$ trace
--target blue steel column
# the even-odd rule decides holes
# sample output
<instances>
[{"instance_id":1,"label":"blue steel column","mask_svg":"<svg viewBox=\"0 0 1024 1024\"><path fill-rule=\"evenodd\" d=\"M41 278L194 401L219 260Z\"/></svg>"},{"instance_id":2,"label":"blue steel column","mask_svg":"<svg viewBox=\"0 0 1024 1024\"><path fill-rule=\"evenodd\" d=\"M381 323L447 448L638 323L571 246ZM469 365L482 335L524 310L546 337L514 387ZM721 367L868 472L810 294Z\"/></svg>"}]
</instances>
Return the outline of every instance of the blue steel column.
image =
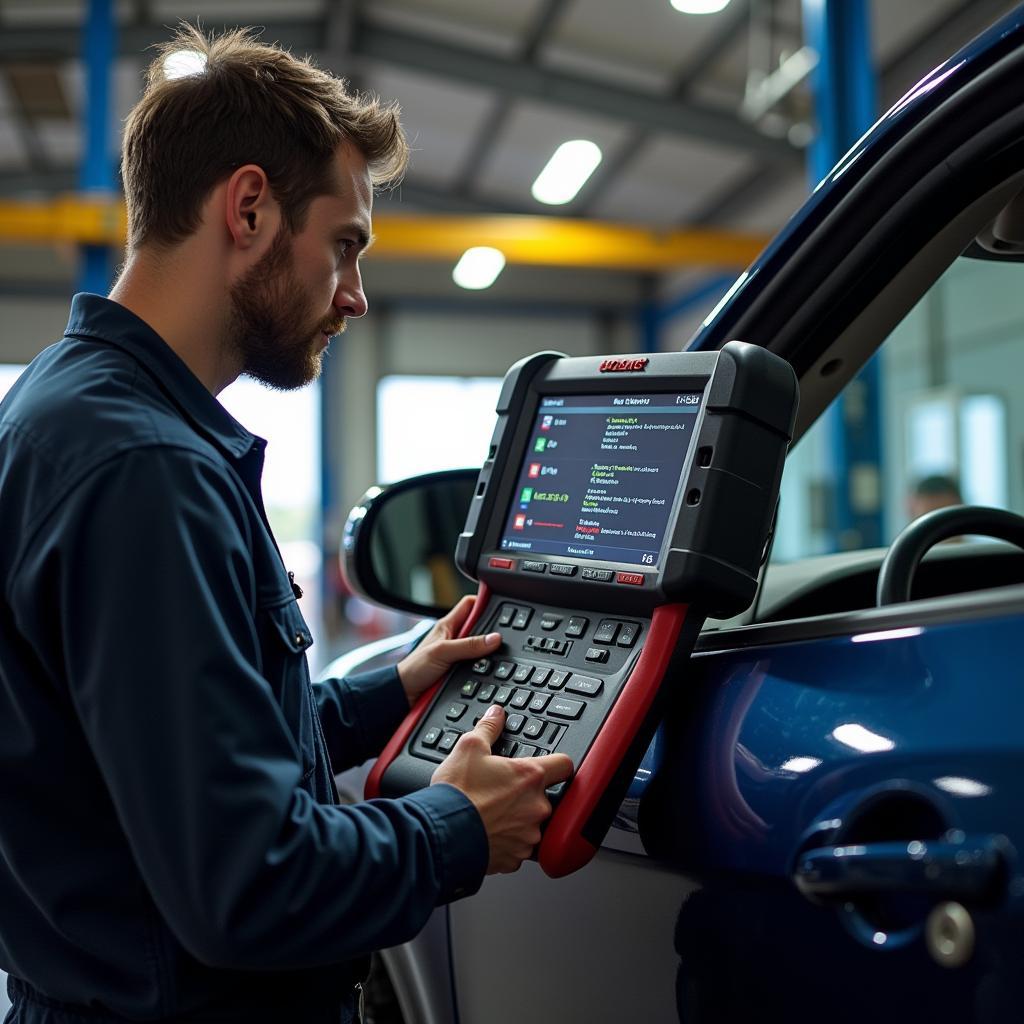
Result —
<instances>
[{"instance_id":1,"label":"blue steel column","mask_svg":"<svg viewBox=\"0 0 1024 1024\"><path fill-rule=\"evenodd\" d=\"M819 54L819 63L812 78L818 133L809 150L808 170L812 188L827 175L833 166L873 123L877 115L876 79L872 59L869 0L803 0L804 40ZM881 470L881 446L880 357L876 354L827 413L831 439L834 514L831 546L835 551L882 545Z\"/></svg>"},{"instance_id":2,"label":"blue steel column","mask_svg":"<svg viewBox=\"0 0 1024 1024\"><path fill-rule=\"evenodd\" d=\"M79 183L81 192L114 193L117 188L112 147L111 127L113 120L111 102L111 84L116 48L113 0L89 0L87 17L83 34L83 57L86 75L86 92L83 122L83 153ZM106 294L110 288L113 262L111 247L104 245L84 245L81 249L81 260L77 290Z\"/></svg>"}]
</instances>

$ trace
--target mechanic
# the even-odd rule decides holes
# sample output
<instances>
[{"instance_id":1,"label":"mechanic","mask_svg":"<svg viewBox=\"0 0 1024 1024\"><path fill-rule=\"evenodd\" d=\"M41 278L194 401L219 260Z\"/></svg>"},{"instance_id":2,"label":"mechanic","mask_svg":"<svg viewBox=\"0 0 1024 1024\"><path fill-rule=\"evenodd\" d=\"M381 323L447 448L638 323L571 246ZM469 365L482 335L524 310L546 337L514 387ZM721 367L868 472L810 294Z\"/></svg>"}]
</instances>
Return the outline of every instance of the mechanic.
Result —
<instances>
[{"instance_id":1,"label":"mechanic","mask_svg":"<svg viewBox=\"0 0 1024 1024\"><path fill-rule=\"evenodd\" d=\"M186 26L156 55L145 92L125 123L122 168L129 222L127 261L109 297L76 295L64 339L36 358L0 408L0 579L0 955L18 1024L122 1020L335 1022L353 1020L369 951L412 938L437 905L477 891L486 872L514 871L536 844L550 808L543 789L568 777L572 763L563 754L523 761L491 756L505 713L492 708L434 773L431 787L404 798L339 807L332 774L377 754L417 697L455 661L493 652L501 636L455 638L471 612L472 598L460 602L397 667L310 687L305 650L312 642L266 520L259 488L265 445L230 417L214 397L242 372L282 390L313 381L331 336L366 311L358 261L371 239L372 185L397 180L409 153L394 107L347 92L341 81L242 30L212 38Z\"/></svg>"},{"instance_id":2,"label":"mechanic","mask_svg":"<svg viewBox=\"0 0 1024 1024\"><path fill-rule=\"evenodd\" d=\"M941 474L933 474L925 477L916 482L908 498L908 511L910 520L912 521L930 512L941 508L964 504L958 483L953 477Z\"/></svg>"}]
</instances>

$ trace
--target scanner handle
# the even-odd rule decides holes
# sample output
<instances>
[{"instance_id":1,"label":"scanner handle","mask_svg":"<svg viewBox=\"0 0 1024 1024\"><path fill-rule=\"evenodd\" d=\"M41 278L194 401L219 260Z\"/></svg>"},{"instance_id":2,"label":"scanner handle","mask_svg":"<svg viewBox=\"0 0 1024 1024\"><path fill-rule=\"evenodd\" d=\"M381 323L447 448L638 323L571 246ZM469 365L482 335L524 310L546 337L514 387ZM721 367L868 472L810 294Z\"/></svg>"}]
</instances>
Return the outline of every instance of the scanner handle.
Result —
<instances>
[{"instance_id":1,"label":"scanner handle","mask_svg":"<svg viewBox=\"0 0 1024 1024\"><path fill-rule=\"evenodd\" d=\"M686 604L662 605L654 611L650 628L638 661L545 828L536 858L544 872L555 879L580 869L593 858L601 841L592 844L584 835L587 826L613 781L622 772L634 772L637 765L628 763L627 756L639 733L646 725L653 733L651 710L673 657L689 608Z\"/></svg>"}]
</instances>

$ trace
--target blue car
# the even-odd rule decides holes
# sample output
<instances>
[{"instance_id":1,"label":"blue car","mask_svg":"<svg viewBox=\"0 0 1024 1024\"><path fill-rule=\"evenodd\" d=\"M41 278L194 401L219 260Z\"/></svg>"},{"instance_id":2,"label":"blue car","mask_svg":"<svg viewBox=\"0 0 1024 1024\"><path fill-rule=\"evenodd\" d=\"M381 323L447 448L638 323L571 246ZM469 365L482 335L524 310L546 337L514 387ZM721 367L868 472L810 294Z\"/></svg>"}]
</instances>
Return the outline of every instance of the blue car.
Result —
<instances>
[{"instance_id":1,"label":"blue car","mask_svg":"<svg viewBox=\"0 0 1024 1024\"><path fill-rule=\"evenodd\" d=\"M490 877L478 895L438 911L420 938L382 957L406 1022L645 1021L1006 1021L1020 1018L1024 1004L1024 880L1018 854L1024 844L1024 517L1024 445L1024 9L1016 10L934 71L892 108L841 161L759 259L737 281L689 344L711 350L734 338L768 348L793 364L802 388L796 439L787 467L774 548L752 608L730 621L708 621L685 674L670 681L674 702L595 861L571 877L552 882L530 863L515 875ZM407 585L439 574L438 552L452 551L476 474L466 471L418 478L372 494L350 522L346 556L358 587L377 601L423 614L441 611ZM881 406L883 465L846 453L849 480L833 481L842 431L871 423L876 400Z\"/></svg>"}]
</instances>

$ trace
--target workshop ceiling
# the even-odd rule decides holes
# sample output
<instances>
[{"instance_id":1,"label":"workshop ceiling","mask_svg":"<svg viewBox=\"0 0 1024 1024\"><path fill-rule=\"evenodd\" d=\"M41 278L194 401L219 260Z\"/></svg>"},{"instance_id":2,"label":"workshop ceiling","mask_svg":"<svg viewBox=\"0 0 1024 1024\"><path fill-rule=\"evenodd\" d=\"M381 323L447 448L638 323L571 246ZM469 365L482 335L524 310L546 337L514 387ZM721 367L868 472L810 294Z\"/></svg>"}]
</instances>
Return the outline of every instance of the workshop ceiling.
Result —
<instances>
[{"instance_id":1,"label":"workshop ceiling","mask_svg":"<svg viewBox=\"0 0 1024 1024\"><path fill-rule=\"evenodd\" d=\"M523 213L606 219L669 228L691 226L769 233L778 229L807 193L804 149L815 129L806 81L795 84L776 105L754 117L744 113L744 94L801 47L801 0L734 0L719 14L700 16L677 13L666 0L286 0L120 0L116 5L119 37L114 89L117 118L122 120L139 95L147 46L164 38L178 18L199 19L210 29L239 24L264 24L265 38L279 41L366 89L400 100L414 153L403 187L380 199L379 212ZM81 54L86 0L0 0L0 197L37 196L74 189L79 157L84 87ZM872 0L871 13L882 110L936 64L1015 4L1007 0ZM568 206L545 207L531 198L530 185L559 142L587 137L601 147L604 159L588 183Z\"/></svg>"}]
</instances>

